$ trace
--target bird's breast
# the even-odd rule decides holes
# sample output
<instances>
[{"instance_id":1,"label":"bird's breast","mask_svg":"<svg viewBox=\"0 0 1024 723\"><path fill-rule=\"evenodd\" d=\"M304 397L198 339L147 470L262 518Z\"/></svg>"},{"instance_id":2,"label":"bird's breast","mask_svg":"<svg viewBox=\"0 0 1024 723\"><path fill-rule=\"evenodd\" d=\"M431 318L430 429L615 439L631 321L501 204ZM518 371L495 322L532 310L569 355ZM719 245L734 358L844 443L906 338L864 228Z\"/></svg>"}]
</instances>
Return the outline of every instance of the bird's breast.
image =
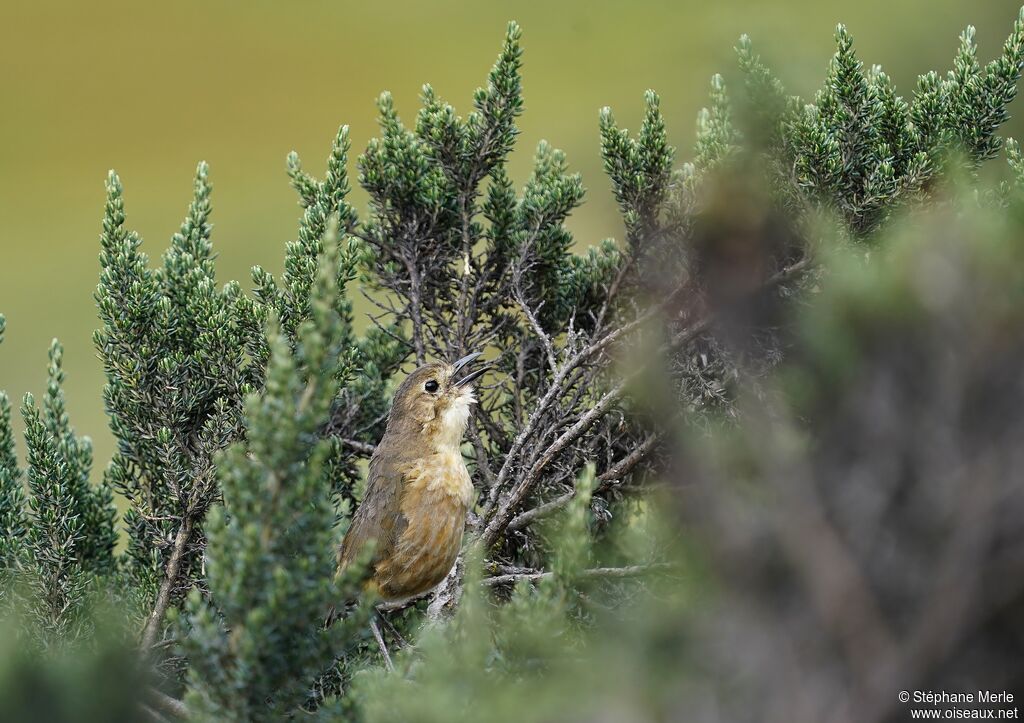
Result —
<instances>
[{"instance_id":1,"label":"bird's breast","mask_svg":"<svg viewBox=\"0 0 1024 723\"><path fill-rule=\"evenodd\" d=\"M460 452L457 448L438 451L417 461L409 467L405 474L406 494L413 493L427 501L440 504L454 502L463 506L463 513L471 504L474 492L469 474Z\"/></svg>"},{"instance_id":2,"label":"bird's breast","mask_svg":"<svg viewBox=\"0 0 1024 723\"><path fill-rule=\"evenodd\" d=\"M423 593L437 585L451 570L460 549L467 511L473 499L473 489L468 472L457 450L453 453L440 452L421 459L405 470L401 509L407 524L391 555L377 566L375 580L381 595L386 599L398 599Z\"/></svg>"}]
</instances>

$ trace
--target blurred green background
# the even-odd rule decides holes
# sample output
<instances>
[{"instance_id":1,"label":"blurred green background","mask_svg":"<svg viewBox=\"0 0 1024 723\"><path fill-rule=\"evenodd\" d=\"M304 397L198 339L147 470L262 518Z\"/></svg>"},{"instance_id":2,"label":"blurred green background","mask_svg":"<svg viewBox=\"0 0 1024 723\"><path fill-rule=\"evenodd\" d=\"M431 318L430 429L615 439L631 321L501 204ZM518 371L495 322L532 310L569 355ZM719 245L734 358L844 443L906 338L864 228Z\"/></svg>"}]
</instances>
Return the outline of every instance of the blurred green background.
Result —
<instances>
[{"instance_id":1,"label":"blurred green background","mask_svg":"<svg viewBox=\"0 0 1024 723\"><path fill-rule=\"evenodd\" d=\"M98 477L113 449L101 403L102 373L90 339L97 322L92 297L98 273L97 251L106 170L115 167L125 185L128 225L142 232L151 260L157 259L186 211L196 161L209 160L214 188L214 239L220 280L238 279L248 289L250 266L258 263L276 273L281 267L283 243L294 236L299 210L284 173L284 157L295 148L309 170L319 174L338 124L349 123L355 156L376 131L374 99L384 88L392 91L404 120L413 122L420 85L428 81L462 113L496 57L509 18L523 25L525 114L512 177L525 181L533 150L543 137L564 150L589 187L588 201L570 224L582 246L622 232L600 164L597 109L610 104L622 124L636 127L646 87L657 89L682 161L690 156L695 119L712 73L735 74L732 46L746 32L795 93L811 94L824 76L837 21L848 24L864 62L882 64L907 96L919 72L948 69L963 26L976 24L981 58L991 59L1011 28L1020 0L863 0L853 3L811 1L619 2L600 0L492 2L348 2L323 0L153 3L112 0L101 3L3 0L0 28L0 139L0 311L8 317L7 341L0 347L0 384L16 403L24 393L44 391L47 347L54 335L64 343L69 412L78 431L95 440ZM1003 134L1021 136L1024 124L1014 118ZM366 197L356 188L354 201L362 208Z\"/></svg>"}]
</instances>

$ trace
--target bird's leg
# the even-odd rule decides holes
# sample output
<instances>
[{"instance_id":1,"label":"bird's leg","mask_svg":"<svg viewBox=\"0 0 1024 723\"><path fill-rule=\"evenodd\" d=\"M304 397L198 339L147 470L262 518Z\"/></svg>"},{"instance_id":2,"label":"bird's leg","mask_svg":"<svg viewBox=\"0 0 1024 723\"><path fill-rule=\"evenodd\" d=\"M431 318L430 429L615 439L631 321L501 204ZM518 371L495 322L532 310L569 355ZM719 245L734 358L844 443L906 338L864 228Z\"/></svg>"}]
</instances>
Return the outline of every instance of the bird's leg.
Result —
<instances>
[{"instance_id":1,"label":"bird's leg","mask_svg":"<svg viewBox=\"0 0 1024 723\"><path fill-rule=\"evenodd\" d=\"M375 619L371 617L370 624L371 630L380 649L386 666L389 672L394 672L394 666L382 635Z\"/></svg>"}]
</instances>

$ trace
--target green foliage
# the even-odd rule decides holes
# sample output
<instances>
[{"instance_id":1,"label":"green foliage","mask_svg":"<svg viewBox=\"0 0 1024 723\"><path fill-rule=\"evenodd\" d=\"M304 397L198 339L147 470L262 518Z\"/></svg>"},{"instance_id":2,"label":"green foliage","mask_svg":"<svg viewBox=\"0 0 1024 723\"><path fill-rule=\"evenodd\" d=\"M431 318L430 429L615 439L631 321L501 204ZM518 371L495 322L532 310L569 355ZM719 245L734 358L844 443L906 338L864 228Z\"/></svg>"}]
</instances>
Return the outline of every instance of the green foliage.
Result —
<instances>
[{"instance_id":1,"label":"green foliage","mask_svg":"<svg viewBox=\"0 0 1024 723\"><path fill-rule=\"evenodd\" d=\"M737 50L746 81L745 107L753 107L750 125L761 130L750 135L754 150L766 150L774 163L777 189L793 211L810 201L838 212L856 237L871 235L894 210L928 192L947 167L952 152L962 153L970 170L996 155L1002 144L995 133L1008 117L1007 106L1014 98L1024 62L1024 15L1020 15L998 58L982 68L977 61L973 27L968 27L961 36L953 68L944 78L934 71L920 76L913 98L908 102L897 96L889 77L876 65L866 73L854 50L852 37L842 24L836 30L837 50L829 66L825 85L811 104L786 96L782 85L753 51L749 38L743 37ZM727 130L717 127L711 133L716 139L711 148L728 145ZM723 105L717 87L713 94L713 107ZM709 143L698 141L698 164L702 159L701 148ZM701 136L709 134L702 121Z\"/></svg>"},{"instance_id":2,"label":"green foliage","mask_svg":"<svg viewBox=\"0 0 1024 723\"><path fill-rule=\"evenodd\" d=\"M573 266L570 252L574 239L564 225L565 220L582 201L584 190L579 174L569 174L565 155L542 141L536 152L533 172L526 184L515 212L514 223L518 231L510 240L515 245L519 264L517 284L524 302L532 308L540 308L539 318L544 329L562 329L579 300L575 295L578 286L572 282Z\"/></svg>"},{"instance_id":3,"label":"green foliage","mask_svg":"<svg viewBox=\"0 0 1024 723\"><path fill-rule=\"evenodd\" d=\"M16 597L30 617L29 635L46 647L99 638L90 610L95 597L131 601L126 618L148 612L141 643L163 676L157 685L184 696L191 717L203 720L272 720L309 715L387 720L546 720L582 715L671 718L677 661L704 644L679 615L688 591L649 575L664 562L693 561L654 533L654 508L699 536L715 521L728 539L703 541L713 557L757 548L774 519L731 537L732 509L696 521L643 495L648 478L672 479L663 442L676 432L680 411L702 410L700 476L731 471L710 494L758 494L782 463L756 444L770 435L732 406L746 394L760 404L781 398L798 419L820 419L836 445L844 439L827 406L855 383L854 359L889 379L886 352L906 340L922 345L914 369L943 358L941 318L955 319L960 347L1001 356L992 329L1015 328L1014 295L977 296L989 277L1000 290L1017 289L1018 255L1001 245L948 244L973 261L908 245L883 257L894 269L880 272L862 257L813 257L819 211L840 220L835 236L889 243L892 215L911 202L974 196L947 183L959 173L975 185L980 164L1004 147L997 135L1024 64L1024 14L997 59L981 67L969 27L948 75L926 74L906 101L879 67L865 68L842 25L824 85L811 104L790 96L744 37L737 48L744 89L731 98L720 75L712 78L710 105L698 115L694 160L677 170L658 96L647 90L641 127L632 135L604 108L599 119L602 158L627 234L580 251L566 224L586 191L563 153L541 141L525 186L517 192L507 172L522 108L520 30L510 23L500 55L464 117L426 85L414 125L404 126L389 94L379 96L380 131L357 161L358 179L371 200L363 218L349 202L349 133L343 125L333 140L323 180L310 175L293 152L286 165L302 211L279 277L254 266L252 296L233 283L216 288L207 166L198 165L191 206L157 268L151 268L138 235L126 228L121 181L108 177L96 299L102 326L94 338L107 376L104 399L118 447L101 486L88 485L92 446L73 432L65 409L60 345L51 347L47 395L24 403L27 457L24 473L15 458L9 401L0 393L0 575L5 602ZM386 423L389 392L401 367L486 349L498 371L481 383L465 449L478 493L463 559L432 600L423 626L423 604L383 618L380 643L366 633L371 601L345 609L358 594L358 570L335 580L335 549L356 500L360 469ZM800 313L805 335L768 343L794 324L793 305L774 306L779 298L813 299L792 279L813 261L838 265L834 295L816 312ZM638 373L656 357L672 372L673 394L655 389L652 415L638 406L615 362L634 348ZM1013 181L978 199L1011 218L1020 217L1024 164L1017 143L1007 142ZM359 277L380 311L366 336L357 336L347 288ZM799 428L775 447L829 471L829 448L819 457ZM113 489L125 499L125 550L115 556ZM769 373L784 348L796 349L797 383ZM992 322L979 337L963 333L972 311ZM184 659L164 644L169 610ZM751 581L736 582L723 564L723 600ZM385 672L379 647L393 651L398 674ZM586 702L565 693L586 687L600 690ZM975 374L963 393L985 388L984 374ZM968 203L945 203L949 214L964 214ZM666 326L649 335L647 321L665 318ZM915 257L933 264L915 276ZM950 290L930 279L957 280Z\"/></svg>"},{"instance_id":4,"label":"green foliage","mask_svg":"<svg viewBox=\"0 0 1024 723\"><path fill-rule=\"evenodd\" d=\"M288 172L304 210L299 226L298 239L286 244L284 272L279 286L272 275L257 266L253 270L257 298L263 302L262 318L266 319L271 313L275 316L285 337L293 344L298 344L298 331L302 323L311 318L313 301L311 291L316 281L318 270L318 260L323 250L322 240L330 218L337 218L341 234L348 234L356 222L356 211L344 200L349 191L346 163L349 146L348 128L343 126L336 136L328 159L326 177L319 182L303 170L297 154L291 153L288 158ZM351 345L351 306L345 296L338 294L336 311L342 319L345 338L340 341ZM345 268L339 268L339 274L349 273ZM342 285L347 279L339 278Z\"/></svg>"},{"instance_id":5,"label":"green foliage","mask_svg":"<svg viewBox=\"0 0 1024 723\"><path fill-rule=\"evenodd\" d=\"M245 356L250 304L234 282L219 290L215 286L209 219L210 209L206 163L202 163L196 173L194 197L180 231L173 236L160 268L151 270L137 234L126 229L122 187L116 174L109 174L100 254L101 274L96 299L103 327L94 335L107 378L103 396L119 448L107 471L107 480L129 504L124 518L128 533L127 566L146 596L154 596L173 551L171 543L182 530L191 531L218 496L212 456L241 434L241 401L252 388L253 375ZM174 597L187 590L201 546L196 534L186 534L181 580L172 580Z\"/></svg>"},{"instance_id":6,"label":"green foliage","mask_svg":"<svg viewBox=\"0 0 1024 723\"><path fill-rule=\"evenodd\" d=\"M646 111L637 139L632 139L626 130L617 127L610 108L603 108L600 115L600 128L605 172L611 179L613 191L625 221L628 239L634 246L648 239L657 227L658 216L665 202L670 188L675 151L667 142L665 123L660 112L660 99L654 91L648 90L645 95ZM706 111L701 114L702 127L722 122L721 108L715 107L714 122ZM698 144L698 155L707 155L712 151Z\"/></svg>"},{"instance_id":7,"label":"green foliage","mask_svg":"<svg viewBox=\"0 0 1024 723\"><path fill-rule=\"evenodd\" d=\"M553 553L550 568L553 573L552 586L563 594L572 589L575 578L590 562L592 540L590 536L590 502L595 483L595 466L590 463L576 480L573 499L566 511L563 523L557 534L556 544L552 545Z\"/></svg>"},{"instance_id":8,"label":"green foliage","mask_svg":"<svg viewBox=\"0 0 1024 723\"><path fill-rule=\"evenodd\" d=\"M674 245L685 223L685 203L694 188L696 178L693 164L687 164L678 172L672 171L676 150L669 144L657 94L649 89L645 95L646 112L636 139L617 125L610 108L603 108L600 115L601 148L603 164L626 227L626 250L618 254L612 245L602 261L593 256L592 270L592 288L600 289L597 308L602 308L604 317L609 302L615 303L613 288L620 285L639 260L640 273L633 272L628 285L636 286L638 276L652 277L651 268L660 268L659 274L675 276L683 270L682 258L677 248L661 254L666 245ZM724 92L715 96L716 104L711 111L703 111L699 117L698 158L712 168L714 154L728 155L732 139ZM589 303L582 308L595 308ZM721 83L717 75L714 84Z\"/></svg>"},{"instance_id":9,"label":"green foliage","mask_svg":"<svg viewBox=\"0 0 1024 723\"><path fill-rule=\"evenodd\" d=\"M88 479L92 461L92 449L89 439L75 436L65 411L61 346L55 341L51 344L48 387L41 411L30 394L26 396L21 409L26 426L27 470L27 496L12 491L8 496L7 524L14 537L8 540L8 564L16 581L25 587L24 606L33 623L30 634L46 645L62 645L89 632L83 613L87 607L89 591L102 577L111 575L115 571L114 549L116 541L115 514L111 489L105 485L91 487ZM20 486L20 478L15 474L10 483ZM12 453L8 458L12 468L17 472Z\"/></svg>"},{"instance_id":10,"label":"green foliage","mask_svg":"<svg viewBox=\"0 0 1024 723\"><path fill-rule=\"evenodd\" d=\"M8 582L16 564L16 558L26 531L25 506L21 472L18 466L15 450L15 441L11 423L11 406L6 392L0 390L0 583L4 588L0 595L6 595ZM0 313L0 343L2 343L6 324L5 317Z\"/></svg>"},{"instance_id":11,"label":"green foliage","mask_svg":"<svg viewBox=\"0 0 1024 723\"><path fill-rule=\"evenodd\" d=\"M347 344L348 325L337 312L338 282L352 265L348 253L340 263L336 237L330 234L324 242L324 259L311 294L309 318L295 330L296 344L293 352L284 333L272 332L264 393L249 397L246 414L247 442L233 444L219 461L218 472L225 504L214 511L207 525L206 580L210 601L194 589L188 601L191 629L183 644L190 661L188 706L198 720L279 720L308 701L313 680L332 663L349 628L343 624L323 629L324 614L344 596L333 580L335 569L335 515L324 465L331 446L316 434L326 422L341 381L352 375L352 351Z\"/></svg>"},{"instance_id":12,"label":"green foliage","mask_svg":"<svg viewBox=\"0 0 1024 723\"><path fill-rule=\"evenodd\" d=\"M45 425L31 395L26 395L21 411L26 423L26 444L28 448L28 464L27 477L29 492L28 510L32 520L22 561L33 595L35 622L39 629L56 641L76 637L82 632L76 628L76 614L84 603L86 592L86 580L77 558L77 548L86 543L82 520L75 514L76 500L73 488L77 486L74 469L77 460L69 460L58 452L54 439L48 435Z\"/></svg>"},{"instance_id":13,"label":"green foliage","mask_svg":"<svg viewBox=\"0 0 1024 723\"><path fill-rule=\"evenodd\" d=\"M324 250L323 239L330 218L336 218L339 233L346 237L354 231L358 220L356 210L345 200L350 190L347 172L349 141L348 126L341 126L333 142L324 179L319 181L303 170L298 155L293 151L288 158L288 172L303 209L297 240L286 244L284 270L280 283L258 265L252 271L258 303L254 308L256 318L262 323L272 317L276 319L282 334L294 348L299 343L298 334L301 325L312 318L312 290L316 282L319 260ZM374 331L360 339L352 330L352 306L346 295L339 292L333 302L340 321L338 344L347 349L359 349L352 360L363 370L341 386L327 424L327 435L336 441L328 461L333 488L344 500L351 501L352 488L358 477L358 471L342 440L366 444L375 443L382 432L387 409L386 383L404 358L405 350L400 330L394 327ZM270 351L261 328L253 331L253 355L264 365ZM337 285L342 289L355 272L353 265L346 262L338 267Z\"/></svg>"},{"instance_id":14,"label":"green foliage","mask_svg":"<svg viewBox=\"0 0 1024 723\"><path fill-rule=\"evenodd\" d=\"M514 210L503 165L518 133L514 123L521 111L519 27L511 23L502 52L488 78L488 84L474 93L474 111L463 119L428 86L423 87L422 107L413 130L403 127L388 93L379 98L381 137L373 139L359 160L360 183L371 196L370 213L360 232L367 244L365 261L372 285L396 295L408 309L393 315L412 321L413 350L418 361L424 362L428 352L454 355L478 346L472 326L474 311L495 316L501 300L500 288L507 283L507 272L490 259L504 258L512 239L491 237L479 219L477 201L484 179L492 178L488 197L493 233L505 230ZM451 294L450 278L454 267L462 270L458 294ZM492 247L486 262L476 249L482 240Z\"/></svg>"},{"instance_id":15,"label":"green foliage","mask_svg":"<svg viewBox=\"0 0 1024 723\"><path fill-rule=\"evenodd\" d=\"M1024 156L1022 156L1019 144L1014 139L1007 139L1005 149L1007 160L1013 175L1013 187L1019 191L1024 185Z\"/></svg>"},{"instance_id":16,"label":"green foliage","mask_svg":"<svg viewBox=\"0 0 1024 723\"><path fill-rule=\"evenodd\" d=\"M133 723L139 720L145 682L143 672L139 670L137 650L128 644L121 632L103 627L110 612L93 610L91 615L102 623L91 627L96 630L87 644L61 648L58 655L43 653L24 641L24 627L33 624L25 619L13 618L0 620L0 719L10 723L34 723L41 720L50 723Z\"/></svg>"},{"instance_id":17,"label":"green foliage","mask_svg":"<svg viewBox=\"0 0 1024 723\"><path fill-rule=\"evenodd\" d=\"M94 487L89 484L89 475L93 462L91 441L86 437L76 438L66 411L63 388L64 374L62 367L63 350L60 344L54 339L49 352L48 386L43 405L44 438L40 439L39 431L34 424L26 424L28 434L36 439L34 443L26 439L30 461L33 454L33 446L42 446L37 452L41 458L52 456L60 461L61 470L49 470L49 483L65 479L73 504L65 512L80 521L82 539L75 547L75 557L85 570L106 574L115 570L114 549L116 543L115 514L112 490L105 482ZM28 473L30 484L34 472L30 463ZM39 416L31 409L26 418ZM31 400L26 400L26 406L32 408Z\"/></svg>"},{"instance_id":18,"label":"green foliage","mask_svg":"<svg viewBox=\"0 0 1024 723\"><path fill-rule=\"evenodd\" d=\"M710 107L702 109L698 115L697 138L695 148L694 166L705 172L712 170L719 164L731 156L739 140L738 133L732 124L730 107L723 78L716 74L711 80Z\"/></svg>"},{"instance_id":19,"label":"green foliage","mask_svg":"<svg viewBox=\"0 0 1024 723\"><path fill-rule=\"evenodd\" d=\"M514 23L509 26L504 45L485 86L474 93L474 111L463 119L427 85L414 129L403 127L388 93L379 100L382 136L372 140L359 160L360 182L371 197L370 215L359 232L368 244L365 261L370 283L403 301L402 305L387 307L393 317L412 326L413 351L420 362L429 354L454 358L502 337L513 322L507 312L521 302L536 308L541 325L558 334L574 313L581 319L593 287L605 278L616 257L610 245L595 254L580 257L571 253L573 239L563 223L582 200L584 190L579 175L570 173L564 154L542 141L535 152L534 169L518 200L504 168L519 131L514 124L522 109L520 29Z\"/></svg>"}]
</instances>

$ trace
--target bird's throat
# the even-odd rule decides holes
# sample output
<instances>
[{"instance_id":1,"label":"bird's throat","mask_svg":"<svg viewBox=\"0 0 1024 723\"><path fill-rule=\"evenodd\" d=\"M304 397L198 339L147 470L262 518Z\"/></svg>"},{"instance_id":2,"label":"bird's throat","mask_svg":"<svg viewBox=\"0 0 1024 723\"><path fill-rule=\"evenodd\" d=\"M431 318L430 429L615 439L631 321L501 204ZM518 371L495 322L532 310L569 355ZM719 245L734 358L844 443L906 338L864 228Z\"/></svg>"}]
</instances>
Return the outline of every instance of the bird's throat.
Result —
<instances>
[{"instance_id":1,"label":"bird's throat","mask_svg":"<svg viewBox=\"0 0 1024 723\"><path fill-rule=\"evenodd\" d=\"M475 401L472 392L467 390L457 396L453 400L441 414L431 434L431 440L436 451L441 452L456 451L460 448L470 412L470 407Z\"/></svg>"}]
</instances>

